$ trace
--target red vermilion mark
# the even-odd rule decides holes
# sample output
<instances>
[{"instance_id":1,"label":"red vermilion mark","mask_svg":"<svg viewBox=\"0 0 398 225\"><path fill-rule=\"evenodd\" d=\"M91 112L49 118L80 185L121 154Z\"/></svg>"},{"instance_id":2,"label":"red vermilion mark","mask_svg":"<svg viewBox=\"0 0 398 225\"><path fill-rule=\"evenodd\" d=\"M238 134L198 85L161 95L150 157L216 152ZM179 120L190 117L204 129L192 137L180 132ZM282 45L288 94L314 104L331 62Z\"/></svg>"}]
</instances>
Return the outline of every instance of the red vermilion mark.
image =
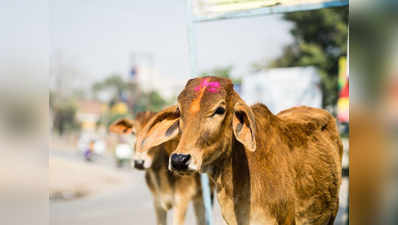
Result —
<instances>
[{"instance_id":1,"label":"red vermilion mark","mask_svg":"<svg viewBox=\"0 0 398 225\"><path fill-rule=\"evenodd\" d=\"M191 105L190 110L193 113L200 111L200 102L203 95L206 90L207 90L212 93L217 93L219 90L220 86L219 82L215 81L216 82L209 82L209 78L206 78L201 81L200 85L197 86L193 89L197 92L199 92L198 96L194 99Z\"/></svg>"},{"instance_id":2,"label":"red vermilion mark","mask_svg":"<svg viewBox=\"0 0 398 225\"><path fill-rule=\"evenodd\" d=\"M193 89L196 91L200 91L204 88L206 88L208 92L217 93L219 91L220 85L218 81L210 82L209 83L208 78L205 79L204 78L200 84Z\"/></svg>"}]
</instances>

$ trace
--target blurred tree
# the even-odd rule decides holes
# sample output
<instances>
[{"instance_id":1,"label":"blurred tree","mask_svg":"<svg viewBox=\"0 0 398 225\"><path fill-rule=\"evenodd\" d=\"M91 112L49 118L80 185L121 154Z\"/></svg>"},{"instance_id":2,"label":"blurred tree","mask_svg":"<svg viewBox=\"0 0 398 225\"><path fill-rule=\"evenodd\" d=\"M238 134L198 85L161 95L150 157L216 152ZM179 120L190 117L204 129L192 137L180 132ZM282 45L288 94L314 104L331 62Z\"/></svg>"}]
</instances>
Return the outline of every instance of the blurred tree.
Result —
<instances>
[{"instance_id":1,"label":"blurred tree","mask_svg":"<svg viewBox=\"0 0 398 225\"><path fill-rule=\"evenodd\" d=\"M117 74L114 74L102 81L97 82L92 85L92 90L95 97L102 91L114 90L114 95L110 97L108 104L109 110L101 116L100 121L97 123L108 125L114 121L119 118L128 116L129 112L135 114L138 112L149 110L154 111L159 111L170 103L162 97L158 91L154 90L146 92L140 89L139 84L135 82L127 82L123 80L121 76ZM125 109L121 110L116 110L123 106Z\"/></svg>"},{"instance_id":2,"label":"blurred tree","mask_svg":"<svg viewBox=\"0 0 398 225\"><path fill-rule=\"evenodd\" d=\"M323 93L323 107L335 107L338 97L338 61L340 56L346 56L347 52L348 24L348 7L341 7L337 8L324 9L313 11L299 12L284 14L284 19L293 23L294 25L290 32L295 38L293 43L285 47L283 54L269 64L265 64L261 62L254 63L252 68L256 71L265 70L269 68L276 67L311 66L315 66L319 71L321 76L322 84L321 88Z\"/></svg>"},{"instance_id":3,"label":"blurred tree","mask_svg":"<svg viewBox=\"0 0 398 225\"><path fill-rule=\"evenodd\" d=\"M234 84L241 84L241 79L239 78L233 78L232 79L231 74L233 67L234 66L228 65L230 66L216 67L208 71L206 71L200 74L200 76L215 76L222 77L230 79L233 83Z\"/></svg>"},{"instance_id":4,"label":"blurred tree","mask_svg":"<svg viewBox=\"0 0 398 225\"><path fill-rule=\"evenodd\" d=\"M144 92L142 93L135 103L134 108L134 114L138 113L139 112L150 110L155 112L159 111L169 104L169 102L161 96L159 92L155 90L146 93Z\"/></svg>"},{"instance_id":5,"label":"blurred tree","mask_svg":"<svg viewBox=\"0 0 398 225\"><path fill-rule=\"evenodd\" d=\"M73 89L71 97L75 98L76 99L86 99L87 97L85 90L80 88L76 88L74 89Z\"/></svg>"},{"instance_id":6,"label":"blurred tree","mask_svg":"<svg viewBox=\"0 0 398 225\"><path fill-rule=\"evenodd\" d=\"M106 78L105 80L94 83L92 87L92 90L95 96L101 91L109 89L113 90L115 95L114 98L120 98L127 89L128 87L128 83L124 81L120 75L118 74L112 74L111 76Z\"/></svg>"},{"instance_id":7,"label":"blurred tree","mask_svg":"<svg viewBox=\"0 0 398 225\"><path fill-rule=\"evenodd\" d=\"M59 135L63 135L66 131L74 130L79 128L79 124L78 123L75 119L75 117L77 109L75 104L73 100L71 99L64 99L61 101L57 101L57 103L53 106L54 114L54 118L53 127L57 132Z\"/></svg>"},{"instance_id":8,"label":"blurred tree","mask_svg":"<svg viewBox=\"0 0 398 225\"><path fill-rule=\"evenodd\" d=\"M153 111L159 111L167 105L167 101L159 94L159 92L152 90L147 94L148 100L148 104L149 102L147 109Z\"/></svg>"}]
</instances>

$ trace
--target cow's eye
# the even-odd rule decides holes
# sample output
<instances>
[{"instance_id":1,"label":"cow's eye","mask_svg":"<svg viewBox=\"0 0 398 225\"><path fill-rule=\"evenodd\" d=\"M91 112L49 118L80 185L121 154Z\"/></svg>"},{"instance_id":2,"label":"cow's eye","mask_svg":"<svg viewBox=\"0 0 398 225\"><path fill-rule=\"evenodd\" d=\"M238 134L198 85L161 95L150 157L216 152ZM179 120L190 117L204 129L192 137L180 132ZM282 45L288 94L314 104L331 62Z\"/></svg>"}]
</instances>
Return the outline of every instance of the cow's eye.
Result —
<instances>
[{"instance_id":1,"label":"cow's eye","mask_svg":"<svg viewBox=\"0 0 398 225\"><path fill-rule=\"evenodd\" d=\"M222 107L218 107L214 113L214 116L216 114L221 115L225 113L225 109Z\"/></svg>"}]
</instances>

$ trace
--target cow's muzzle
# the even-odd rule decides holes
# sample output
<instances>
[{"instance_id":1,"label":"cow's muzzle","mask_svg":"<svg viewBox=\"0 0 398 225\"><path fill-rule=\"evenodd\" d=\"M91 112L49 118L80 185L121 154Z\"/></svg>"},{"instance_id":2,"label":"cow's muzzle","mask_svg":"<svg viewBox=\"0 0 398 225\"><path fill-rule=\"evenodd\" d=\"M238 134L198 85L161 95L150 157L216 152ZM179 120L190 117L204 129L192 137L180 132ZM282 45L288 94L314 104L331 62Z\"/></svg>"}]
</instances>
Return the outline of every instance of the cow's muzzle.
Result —
<instances>
[{"instance_id":1,"label":"cow's muzzle","mask_svg":"<svg viewBox=\"0 0 398 225\"><path fill-rule=\"evenodd\" d=\"M171 157L170 161L171 165L171 169L173 170L180 171L186 171L188 168L190 162L191 156L192 155L186 154L172 154Z\"/></svg>"}]
</instances>

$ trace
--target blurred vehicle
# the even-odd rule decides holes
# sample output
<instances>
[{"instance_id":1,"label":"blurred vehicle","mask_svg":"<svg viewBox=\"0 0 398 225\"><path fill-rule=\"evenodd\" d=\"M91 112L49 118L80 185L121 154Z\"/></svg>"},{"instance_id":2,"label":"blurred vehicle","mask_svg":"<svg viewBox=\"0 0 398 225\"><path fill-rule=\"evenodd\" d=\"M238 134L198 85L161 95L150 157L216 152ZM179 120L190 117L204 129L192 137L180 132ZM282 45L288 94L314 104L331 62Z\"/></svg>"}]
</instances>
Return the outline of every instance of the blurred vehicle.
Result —
<instances>
[{"instance_id":1,"label":"blurred vehicle","mask_svg":"<svg viewBox=\"0 0 398 225\"><path fill-rule=\"evenodd\" d=\"M115 154L117 166L118 167L120 168L127 164L128 166L130 163L130 161L132 157L133 151L132 147L128 144L119 144L116 146L115 153Z\"/></svg>"},{"instance_id":2,"label":"blurred vehicle","mask_svg":"<svg viewBox=\"0 0 398 225\"><path fill-rule=\"evenodd\" d=\"M98 140L95 140L94 147L93 145L94 153L97 155L103 155L105 151L106 147L106 145L104 141L100 139L96 139Z\"/></svg>"},{"instance_id":3,"label":"blurred vehicle","mask_svg":"<svg viewBox=\"0 0 398 225\"><path fill-rule=\"evenodd\" d=\"M84 159L87 161L93 161L94 155L95 154L94 149L95 141L93 140L91 140L88 145L84 151Z\"/></svg>"},{"instance_id":4,"label":"blurred vehicle","mask_svg":"<svg viewBox=\"0 0 398 225\"><path fill-rule=\"evenodd\" d=\"M80 137L77 144L77 150L78 148L79 152L84 153L85 151L89 146L90 141L91 139L90 135L84 134L83 132Z\"/></svg>"},{"instance_id":5,"label":"blurred vehicle","mask_svg":"<svg viewBox=\"0 0 398 225\"><path fill-rule=\"evenodd\" d=\"M78 154L83 154L85 160L88 161L93 161L95 158L104 154L106 147L106 145L104 141L100 139L96 138L91 134L83 133L80 137L77 146L78 151L81 152Z\"/></svg>"}]
</instances>

